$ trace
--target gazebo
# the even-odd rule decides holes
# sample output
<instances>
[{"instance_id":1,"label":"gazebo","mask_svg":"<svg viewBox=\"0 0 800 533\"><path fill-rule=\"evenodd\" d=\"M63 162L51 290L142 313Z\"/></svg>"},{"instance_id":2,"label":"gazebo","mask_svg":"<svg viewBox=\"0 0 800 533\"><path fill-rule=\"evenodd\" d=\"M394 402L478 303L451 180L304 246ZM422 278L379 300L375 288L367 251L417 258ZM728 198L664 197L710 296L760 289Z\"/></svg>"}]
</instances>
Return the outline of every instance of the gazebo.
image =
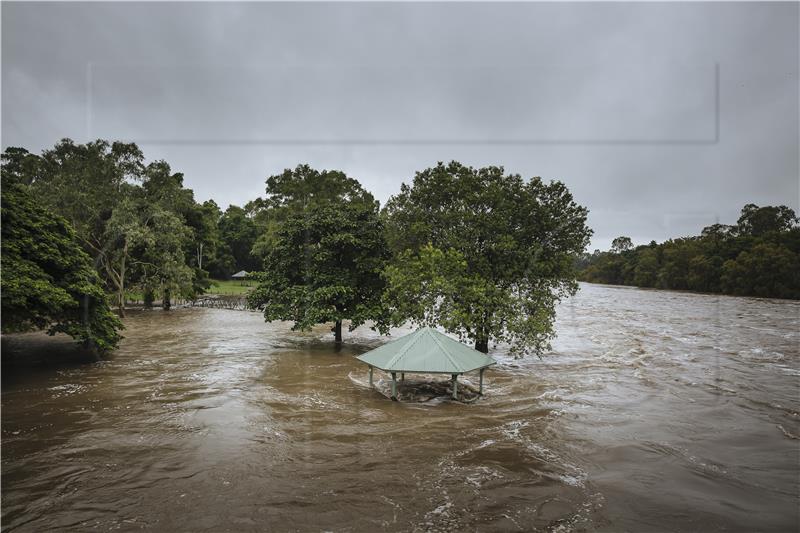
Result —
<instances>
[{"instance_id":1,"label":"gazebo","mask_svg":"<svg viewBox=\"0 0 800 533\"><path fill-rule=\"evenodd\" d=\"M447 336L432 328L425 327L361 355L356 358L369 365L369 385L373 388L373 369L377 368L391 374L392 380L391 399L397 400L397 373L403 381L406 373L447 374L451 376L453 398L457 400L458 376L467 372L478 370L480 382L479 394L483 394L483 375L486 368L496 363L490 356L473 349Z\"/></svg>"},{"instance_id":2,"label":"gazebo","mask_svg":"<svg viewBox=\"0 0 800 533\"><path fill-rule=\"evenodd\" d=\"M243 280L247 277L248 273L244 270L242 270L232 275L231 278L235 280Z\"/></svg>"},{"instance_id":3,"label":"gazebo","mask_svg":"<svg viewBox=\"0 0 800 533\"><path fill-rule=\"evenodd\" d=\"M242 285L246 284L244 282L246 281L248 276L248 272L244 270L242 270L232 275L231 278L233 280L239 280L241 285Z\"/></svg>"}]
</instances>

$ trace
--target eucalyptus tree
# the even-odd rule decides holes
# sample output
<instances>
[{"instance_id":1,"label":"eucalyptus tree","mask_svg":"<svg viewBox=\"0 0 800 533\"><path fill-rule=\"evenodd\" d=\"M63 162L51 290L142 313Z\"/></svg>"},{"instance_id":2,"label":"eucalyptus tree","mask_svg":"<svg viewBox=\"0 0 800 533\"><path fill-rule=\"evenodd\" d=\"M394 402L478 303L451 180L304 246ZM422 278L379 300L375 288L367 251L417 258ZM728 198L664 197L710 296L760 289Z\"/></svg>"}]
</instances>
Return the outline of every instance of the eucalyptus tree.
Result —
<instances>
[{"instance_id":1,"label":"eucalyptus tree","mask_svg":"<svg viewBox=\"0 0 800 533\"><path fill-rule=\"evenodd\" d=\"M131 185L141 182L145 169L143 153L135 144L99 140L79 145L68 139L63 139L52 148L42 152L37 173L31 181L31 187L37 198L58 214L65 217L75 229L87 250L95 259L102 254L107 247L104 241L105 223L118 203L124 199L132 189Z\"/></svg>"},{"instance_id":2,"label":"eucalyptus tree","mask_svg":"<svg viewBox=\"0 0 800 533\"><path fill-rule=\"evenodd\" d=\"M632 241L630 237L624 236L619 236L612 241L612 250L617 253L621 253L632 249L633 245Z\"/></svg>"},{"instance_id":3,"label":"eucalyptus tree","mask_svg":"<svg viewBox=\"0 0 800 533\"><path fill-rule=\"evenodd\" d=\"M537 177L527 180L516 174L505 174L502 167L471 168L454 161L446 165L442 163L417 173L411 186L403 184L400 193L391 198L383 211L389 244L395 257L385 273L387 286L384 302L394 324L410 321L427 325L440 325L450 332L474 342L476 349L487 353L490 341L508 343L515 354L545 351L552 337L556 302L577 292L574 263L589 242L591 231L586 224L588 210L577 204L566 186L557 180L546 183Z\"/></svg>"},{"instance_id":4,"label":"eucalyptus tree","mask_svg":"<svg viewBox=\"0 0 800 533\"><path fill-rule=\"evenodd\" d=\"M186 277L187 261L194 258L193 231L187 225L196 207L192 191L183 187L183 174L172 172L168 164L161 160L145 165L143 154L135 144L99 140L79 145L69 139L64 139L38 156L18 148L9 148L3 155L4 176L29 185L37 200L69 221L85 251L93 258L95 267L115 296L120 314L125 315L125 289L137 285L144 288L147 295L154 287L163 292L192 290L196 272Z\"/></svg>"},{"instance_id":5,"label":"eucalyptus tree","mask_svg":"<svg viewBox=\"0 0 800 533\"><path fill-rule=\"evenodd\" d=\"M201 270L207 269L209 263L213 263L220 243L219 220L221 216L221 212L217 204L212 199L201 203L196 203L186 216L188 225L193 231L193 247L192 251L194 264Z\"/></svg>"},{"instance_id":6,"label":"eucalyptus tree","mask_svg":"<svg viewBox=\"0 0 800 533\"><path fill-rule=\"evenodd\" d=\"M117 209L128 210L127 202L130 195L134 193L145 172L142 151L134 144L98 140L84 144L77 144L69 139L63 139L51 149L44 150L39 157L9 148L4 155L4 167L8 160L12 174L22 174L19 179L28 184L37 201L68 221L84 249L93 259L94 265L109 287L115 290L119 305L124 285L129 238L137 232L130 224L124 227L120 223L111 229L108 225Z\"/></svg>"},{"instance_id":7,"label":"eucalyptus tree","mask_svg":"<svg viewBox=\"0 0 800 533\"><path fill-rule=\"evenodd\" d=\"M146 305L151 303L156 293L161 294L164 308L169 308L170 295L178 293L185 296L190 296L202 291L210 285L208 274L203 268L203 261L207 256L213 258L218 238L218 209L213 201L199 204L195 201L193 191L184 186L184 174L179 172L173 173L167 161L159 160L151 163L146 168L142 185L143 197L149 209L154 238L150 242L150 249L143 249L142 270L143 278L139 285L143 287Z\"/></svg>"},{"instance_id":8,"label":"eucalyptus tree","mask_svg":"<svg viewBox=\"0 0 800 533\"><path fill-rule=\"evenodd\" d=\"M267 203L274 219L279 222L270 236L264 259L264 271L258 274L259 284L249 295L251 305L263 309L266 321L287 320L294 322L293 329L308 329L315 324L332 322L336 342L342 342L342 321L350 320L350 331L367 320L380 318L382 311L380 298L383 285L381 274L387 258L387 249L377 201L355 180L338 171L316 171L305 164L267 179Z\"/></svg>"},{"instance_id":9,"label":"eucalyptus tree","mask_svg":"<svg viewBox=\"0 0 800 533\"><path fill-rule=\"evenodd\" d=\"M184 246L191 239L192 231L179 216L157 204L145 204L140 211L140 219L141 227L144 231L135 251L132 266L136 273L137 285L150 300L157 294L162 297L162 308L167 309L171 308L171 299L173 295L190 296L194 291L193 283L195 272L186 262Z\"/></svg>"}]
</instances>

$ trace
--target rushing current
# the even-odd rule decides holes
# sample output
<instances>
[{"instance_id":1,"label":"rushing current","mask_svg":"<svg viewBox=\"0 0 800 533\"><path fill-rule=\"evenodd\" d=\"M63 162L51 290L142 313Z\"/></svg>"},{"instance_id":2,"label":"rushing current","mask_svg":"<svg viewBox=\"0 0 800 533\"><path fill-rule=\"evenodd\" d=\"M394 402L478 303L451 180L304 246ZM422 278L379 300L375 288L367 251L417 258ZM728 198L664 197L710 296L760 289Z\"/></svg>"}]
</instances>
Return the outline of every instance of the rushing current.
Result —
<instances>
[{"instance_id":1,"label":"rushing current","mask_svg":"<svg viewBox=\"0 0 800 533\"><path fill-rule=\"evenodd\" d=\"M40 337L27 335L6 343L3 356L22 363L4 366L2 394L2 531L91 530L220 531L798 531L800 486L800 310L799 302L666 292L583 284L578 295L559 305L553 350L542 357L512 358L501 347L491 352L499 363L485 373L486 396L471 405L440 398L425 402L393 402L367 386L367 368L353 357L388 340L364 326L345 336L346 344L337 352L328 327L298 334L285 323L266 324L257 312L194 308L132 312L126 320L125 340L109 360L86 364L34 364L56 348L31 348Z\"/></svg>"}]
</instances>

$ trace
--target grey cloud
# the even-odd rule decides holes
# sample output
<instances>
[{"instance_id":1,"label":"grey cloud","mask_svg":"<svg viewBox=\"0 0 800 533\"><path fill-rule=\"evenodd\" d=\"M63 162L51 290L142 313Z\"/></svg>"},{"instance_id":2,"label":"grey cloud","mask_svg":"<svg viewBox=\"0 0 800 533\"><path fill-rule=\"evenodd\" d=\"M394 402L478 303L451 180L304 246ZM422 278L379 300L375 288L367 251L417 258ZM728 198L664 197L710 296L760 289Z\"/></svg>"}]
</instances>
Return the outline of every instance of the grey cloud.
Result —
<instances>
[{"instance_id":1,"label":"grey cloud","mask_svg":"<svg viewBox=\"0 0 800 533\"><path fill-rule=\"evenodd\" d=\"M329 3L325 4L210 3L42 4L2 3L2 145L42 150L66 135L82 142L89 136L130 140L221 140L220 145L141 144L149 159L164 158L183 173L198 198L240 204L263 193L265 176L301 162L348 171L384 201L418 170L441 160L457 159L473 165L503 164L508 171L564 181L591 213L590 222L596 231L593 246L606 247L617 234L629 234L637 243L696 233L707 223L734 221L743 203L787 204L798 210L798 4L574 4ZM565 144L255 144L235 145L231 141L271 140L564 140ZM714 73L719 64L719 140L716 144ZM625 145L582 141L640 141Z\"/></svg>"}]
</instances>

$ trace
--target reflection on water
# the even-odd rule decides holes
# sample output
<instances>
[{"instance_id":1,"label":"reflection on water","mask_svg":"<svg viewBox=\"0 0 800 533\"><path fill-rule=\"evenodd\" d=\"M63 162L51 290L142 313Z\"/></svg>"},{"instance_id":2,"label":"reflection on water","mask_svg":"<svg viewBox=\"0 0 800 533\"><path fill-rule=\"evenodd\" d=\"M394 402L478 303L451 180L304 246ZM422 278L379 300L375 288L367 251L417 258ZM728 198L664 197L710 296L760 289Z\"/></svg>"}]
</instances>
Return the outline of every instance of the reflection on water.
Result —
<instances>
[{"instance_id":1,"label":"reflection on water","mask_svg":"<svg viewBox=\"0 0 800 533\"><path fill-rule=\"evenodd\" d=\"M580 294L560 307L553 353L514 361L500 346L495 353L499 363L486 372L487 397L468 405L442 400L419 403L394 403L366 386L367 370L353 357L387 340L362 327L351 334L345 347L335 352L328 327L308 333L291 332L287 324L265 324L259 314L211 309L188 309L131 313L121 349L108 361L51 368L4 369L2 399L2 530L39 531L58 528L179 531L294 530L486 531L679 530L797 531L800 445L800 303L712 296L583 285Z\"/></svg>"}]
</instances>

